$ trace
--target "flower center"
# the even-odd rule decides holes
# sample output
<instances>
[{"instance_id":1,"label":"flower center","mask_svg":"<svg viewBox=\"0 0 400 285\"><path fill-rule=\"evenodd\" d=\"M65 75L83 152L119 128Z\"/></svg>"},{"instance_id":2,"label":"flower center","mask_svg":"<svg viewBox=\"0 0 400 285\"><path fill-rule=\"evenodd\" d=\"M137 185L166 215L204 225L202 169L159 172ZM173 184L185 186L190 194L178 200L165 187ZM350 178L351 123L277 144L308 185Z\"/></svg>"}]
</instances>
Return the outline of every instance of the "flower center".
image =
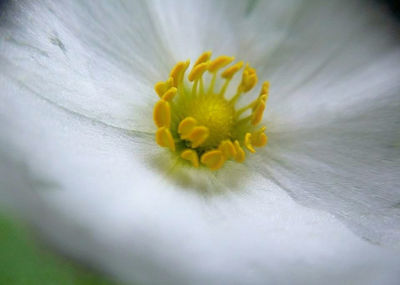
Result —
<instances>
[{"instance_id":1,"label":"flower center","mask_svg":"<svg viewBox=\"0 0 400 285\"><path fill-rule=\"evenodd\" d=\"M256 71L247 64L242 73L242 77L235 94L226 98L225 94L234 75L242 69L245 64L241 61L226 67L233 62L234 57L220 56L211 61L211 52L205 52L198 59L193 66L187 78L190 84L185 80L185 73L189 66L189 61L177 63L173 68L167 81L156 83L155 90L161 99L155 104L153 118L158 129L156 133L156 142L163 147L168 147L171 151L179 153L181 158L188 161L195 167L199 167L200 163L213 170L220 169L229 158L242 163L245 158L244 147L251 152L255 152L254 147L264 146L267 142L267 137L264 132L266 126L256 127L262 119L269 88L269 82L263 83L259 96L248 104L240 108L236 108L238 99L245 93L249 92L257 83Z\"/></svg>"},{"instance_id":2,"label":"flower center","mask_svg":"<svg viewBox=\"0 0 400 285\"><path fill-rule=\"evenodd\" d=\"M234 109L232 105L223 98L216 96L202 96L189 101L183 112L183 117L192 117L197 121L198 125L205 126L209 131L208 138L200 145L204 148L208 148L211 147L216 148L223 139L230 139L230 133L233 126L234 118Z\"/></svg>"}]
</instances>

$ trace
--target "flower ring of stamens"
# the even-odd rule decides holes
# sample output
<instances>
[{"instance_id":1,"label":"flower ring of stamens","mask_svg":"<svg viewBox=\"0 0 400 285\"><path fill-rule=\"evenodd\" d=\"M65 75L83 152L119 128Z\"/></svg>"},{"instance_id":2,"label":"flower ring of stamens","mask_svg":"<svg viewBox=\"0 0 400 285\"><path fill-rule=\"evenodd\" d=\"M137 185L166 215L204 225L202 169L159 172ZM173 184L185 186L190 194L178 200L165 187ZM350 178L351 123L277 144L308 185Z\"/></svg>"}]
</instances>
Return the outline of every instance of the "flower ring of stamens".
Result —
<instances>
[{"instance_id":1,"label":"flower ring of stamens","mask_svg":"<svg viewBox=\"0 0 400 285\"><path fill-rule=\"evenodd\" d=\"M241 61L226 67L234 61L233 57L223 55L211 60L211 52L205 52L197 59L185 81L185 73L191 62L179 62L172 68L169 78L164 82L155 83L155 90L160 98L154 107L153 118L157 128L156 141L160 146L169 148L172 152L178 152L181 158L191 163L194 167L198 167L202 164L213 170L221 168L227 160L231 159L242 163L245 159L244 147L252 153L256 152L255 147L261 147L266 145L268 140L265 132L266 126L257 127L262 120L268 97L269 85L267 81L262 84L261 91L256 99L245 106L237 109L236 104L240 97L254 88L258 81L256 70ZM242 77L235 94L229 98L225 98L225 94L232 79L244 66ZM222 86L217 89L217 79L224 81ZM251 114L244 115L249 109Z\"/></svg>"}]
</instances>

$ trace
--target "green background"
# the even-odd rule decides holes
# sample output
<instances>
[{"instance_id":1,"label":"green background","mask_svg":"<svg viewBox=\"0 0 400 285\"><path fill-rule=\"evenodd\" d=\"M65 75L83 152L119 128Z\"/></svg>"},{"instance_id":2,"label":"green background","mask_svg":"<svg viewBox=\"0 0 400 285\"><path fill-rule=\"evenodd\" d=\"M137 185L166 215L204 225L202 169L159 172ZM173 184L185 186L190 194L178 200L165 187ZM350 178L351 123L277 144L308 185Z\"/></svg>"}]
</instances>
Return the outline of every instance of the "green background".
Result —
<instances>
[{"instance_id":1,"label":"green background","mask_svg":"<svg viewBox=\"0 0 400 285\"><path fill-rule=\"evenodd\" d=\"M68 285L72 284L85 285L89 284L104 285L117 285L117 283L107 280L105 276L101 276L101 274L93 272L83 268L71 261L58 255L41 244L33 237L32 233L23 222L0 213L0 284L15 285L27 285L33 284L48 285Z\"/></svg>"}]
</instances>

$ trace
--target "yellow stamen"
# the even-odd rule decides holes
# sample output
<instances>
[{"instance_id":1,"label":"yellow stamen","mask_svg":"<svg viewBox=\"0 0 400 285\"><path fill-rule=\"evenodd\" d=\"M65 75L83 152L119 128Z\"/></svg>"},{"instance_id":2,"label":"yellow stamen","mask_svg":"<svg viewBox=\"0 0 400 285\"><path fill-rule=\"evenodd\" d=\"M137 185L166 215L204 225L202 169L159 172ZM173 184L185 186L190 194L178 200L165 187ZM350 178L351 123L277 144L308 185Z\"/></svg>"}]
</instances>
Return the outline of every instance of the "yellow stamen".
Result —
<instances>
[{"instance_id":1,"label":"yellow stamen","mask_svg":"<svg viewBox=\"0 0 400 285\"><path fill-rule=\"evenodd\" d=\"M241 86L241 88L243 92L247 92L251 90L256 84L258 80L257 75L255 69L250 67L249 64L246 64L245 70L243 72Z\"/></svg>"},{"instance_id":2,"label":"yellow stamen","mask_svg":"<svg viewBox=\"0 0 400 285\"><path fill-rule=\"evenodd\" d=\"M252 112L252 117L251 121L252 125L256 125L261 121L263 117L263 113L265 109L265 101L261 98L258 102L254 109L253 114ZM264 96L260 96L262 97Z\"/></svg>"},{"instance_id":3,"label":"yellow stamen","mask_svg":"<svg viewBox=\"0 0 400 285\"><path fill-rule=\"evenodd\" d=\"M251 133L246 133L245 135L244 144L248 150L252 152L253 153L255 153L256 152L252 145L252 137Z\"/></svg>"},{"instance_id":4,"label":"yellow stamen","mask_svg":"<svg viewBox=\"0 0 400 285\"><path fill-rule=\"evenodd\" d=\"M234 60L234 57L224 56L220 56L210 62L208 69L211 73L213 73L224 67L229 64Z\"/></svg>"},{"instance_id":5,"label":"yellow stamen","mask_svg":"<svg viewBox=\"0 0 400 285\"><path fill-rule=\"evenodd\" d=\"M243 162L245 159L245 153L244 151L237 140L234 143L235 148L236 152L235 160L238 162Z\"/></svg>"},{"instance_id":6,"label":"yellow stamen","mask_svg":"<svg viewBox=\"0 0 400 285\"><path fill-rule=\"evenodd\" d=\"M162 95L162 99L165 101L171 101L173 99L177 92L177 88L176 87L172 87L170 88Z\"/></svg>"},{"instance_id":7,"label":"yellow stamen","mask_svg":"<svg viewBox=\"0 0 400 285\"><path fill-rule=\"evenodd\" d=\"M181 79L180 78L182 74L183 73L185 72L190 63L190 61L185 61L187 62L180 61L182 62L178 62L173 68L170 73L170 77L174 78L173 79L173 86L176 87L177 87Z\"/></svg>"},{"instance_id":8,"label":"yellow stamen","mask_svg":"<svg viewBox=\"0 0 400 285\"><path fill-rule=\"evenodd\" d=\"M169 129L165 127L162 127L158 129L156 133L156 143L162 147L168 147L171 151L175 151L175 143L173 139L172 135Z\"/></svg>"},{"instance_id":9,"label":"yellow stamen","mask_svg":"<svg viewBox=\"0 0 400 285\"><path fill-rule=\"evenodd\" d=\"M209 130L207 127L203 126L196 126L198 127L194 127L190 134L188 136L188 140L192 142L192 148L195 148L199 146L208 138L209 134Z\"/></svg>"},{"instance_id":10,"label":"yellow stamen","mask_svg":"<svg viewBox=\"0 0 400 285\"><path fill-rule=\"evenodd\" d=\"M212 170L220 169L228 159L243 162L246 156L245 151L255 152L255 147L260 147L266 145L268 140L264 127L257 127L262 120L263 114L269 94L269 81L263 82L259 95L255 100L242 104L243 107L237 107L236 103L243 94L251 90L257 83L258 79L255 69L241 61L227 67L235 58L223 55L211 60L211 52L204 52L196 61L186 78L185 74L190 64L188 60L179 62L172 68L168 80L164 82L157 82L154 88L160 99L154 106L153 117L157 129L156 134L156 142L161 146L170 148L172 151L179 150L180 158L188 161L195 167L199 167L200 162ZM236 89L236 93L225 95L228 91L233 78L242 69L240 82ZM220 69L222 73L218 77ZM218 80L224 80L221 84Z\"/></svg>"},{"instance_id":11,"label":"yellow stamen","mask_svg":"<svg viewBox=\"0 0 400 285\"><path fill-rule=\"evenodd\" d=\"M266 95L266 98L268 98L269 91L269 87L270 85L268 81L265 81L262 86L260 93L260 97L262 95Z\"/></svg>"},{"instance_id":12,"label":"yellow stamen","mask_svg":"<svg viewBox=\"0 0 400 285\"><path fill-rule=\"evenodd\" d=\"M204 62L199 64L194 67L193 68L189 74L188 78L190 80L188 81L193 81L199 79L208 68L208 63L206 62Z\"/></svg>"},{"instance_id":13,"label":"yellow stamen","mask_svg":"<svg viewBox=\"0 0 400 285\"><path fill-rule=\"evenodd\" d=\"M171 120L171 113L170 106L168 102L163 100L159 100L156 104L154 108L153 117L155 123L157 127L164 127L164 126L169 128Z\"/></svg>"},{"instance_id":14,"label":"yellow stamen","mask_svg":"<svg viewBox=\"0 0 400 285\"><path fill-rule=\"evenodd\" d=\"M159 96L160 97L162 97L165 92L173 85L173 78L171 77L165 82L161 81L156 83L154 87L154 88L156 92Z\"/></svg>"},{"instance_id":15,"label":"yellow stamen","mask_svg":"<svg viewBox=\"0 0 400 285\"><path fill-rule=\"evenodd\" d=\"M211 58L212 52L210 51L206 51L208 52L205 52L201 55L200 56L196 61L194 65L194 66L198 66L197 65L207 61Z\"/></svg>"},{"instance_id":16,"label":"yellow stamen","mask_svg":"<svg viewBox=\"0 0 400 285\"><path fill-rule=\"evenodd\" d=\"M211 169L214 170L216 170L222 167L225 161L224 157L221 151L219 150L212 150L205 153L201 156L201 162Z\"/></svg>"},{"instance_id":17,"label":"yellow stamen","mask_svg":"<svg viewBox=\"0 0 400 285\"><path fill-rule=\"evenodd\" d=\"M233 143L229 140L225 140L220 143L219 148L223 154L226 160L227 159L236 157L237 153L237 152Z\"/></svg>"},{"instance_id":18,"label":"yellow stamen","mask_svg":"<svg viewBox=\"0 0 400 285\"><path fill-rule=\"evenodd\" d=\"M181 158L182 158L191 162L193 166L197 168L199 165L199 158L197 152L192 149L185 149L181 154Z\"/></svg>"},{"instance_id":19,"label":"yellow stamen","mask_svg":"<svg viewBox=\"0 0 400 285\"><path fill-rule=\"evenodd\" d=\"M267 144L268 140L268 138L265 134L264 132L266 128L267 127L262 127L261 129L253 133L252 132L251 141L253 146L257 147L261 147Z\"/></svg>"},{"instance_id":20,"label":"yellow stamen","mask_svg":"<svg viewBox=\"0 0 400 285\"><path fill-rule=\"evenodd\" d=\"M260 96L259 95L260 100L262 100L265 104L268 98L268 94L264 94Z\"/></svg>"},{"instance_id":21,"label":"yellow stamen","mask_svg":"<svg viewBox=\"0 0 400 285\"><path fill-rule=\"evenodd\" d=\"M178 127L178 132L181 136L182 139L186 139L188 138L190 134L196 126L197 124L197 120L192 117L188 117L181 121Z\"/></svg>"},{"instance_id":22,"label":"yellow stamen","mask_svg":"<svg viewBox=\"0 0 400 285\"><path fill-rule=\"evenodd\" d=\"M227 79L231 79L242 67L244 63L242 62L244 61L241 61L235 64L230 67L229 67L222 72L221 77Z\"/></svg>"}]
</instances>

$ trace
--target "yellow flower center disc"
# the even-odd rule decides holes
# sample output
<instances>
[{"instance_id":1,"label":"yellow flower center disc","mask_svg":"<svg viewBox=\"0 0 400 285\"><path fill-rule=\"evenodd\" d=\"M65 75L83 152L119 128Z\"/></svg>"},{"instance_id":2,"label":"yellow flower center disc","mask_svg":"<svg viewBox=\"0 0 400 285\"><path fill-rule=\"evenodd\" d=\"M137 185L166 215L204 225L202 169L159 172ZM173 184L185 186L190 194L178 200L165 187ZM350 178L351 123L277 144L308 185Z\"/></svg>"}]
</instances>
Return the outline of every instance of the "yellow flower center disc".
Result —
<instances>
[{"instance_id":1,"label":"yellow flower center disc","mask_svg":"<svg viewBox=\"0 0 400 285\"><path fill-rule=\"evenodd\" d=\"M244 62L238 62L228 67L234 60L234 57L220 56L211 61L211 52L205 52L197 60L189 73L186 81L185 74L190 64L189 61L179 62L172 68L169 78L164 82L155 83L155 90L161 99L155 104L153 115L154 122L157 127L156 142L163 147L167 147L172 151L178 151L181 158L191 163L194 167L198 167L200 163L213 170L221 168L227 159L233 159L238 162L243 162L246 156L242 146L255 153L254 147L261 147L267 144L267 137L265 133L266 126L256 127L261 121L268 96L269 82L264 82L258 97L247 105L237 109L236 104L241 95L251 90L257 83L258 78L255 70L246 64L242 73L242 77L235 93L226 98L225 94L230 83L235 74L243 68ZM219 86L217 80L223 80Z\"/></svg>"}]
</instances>

